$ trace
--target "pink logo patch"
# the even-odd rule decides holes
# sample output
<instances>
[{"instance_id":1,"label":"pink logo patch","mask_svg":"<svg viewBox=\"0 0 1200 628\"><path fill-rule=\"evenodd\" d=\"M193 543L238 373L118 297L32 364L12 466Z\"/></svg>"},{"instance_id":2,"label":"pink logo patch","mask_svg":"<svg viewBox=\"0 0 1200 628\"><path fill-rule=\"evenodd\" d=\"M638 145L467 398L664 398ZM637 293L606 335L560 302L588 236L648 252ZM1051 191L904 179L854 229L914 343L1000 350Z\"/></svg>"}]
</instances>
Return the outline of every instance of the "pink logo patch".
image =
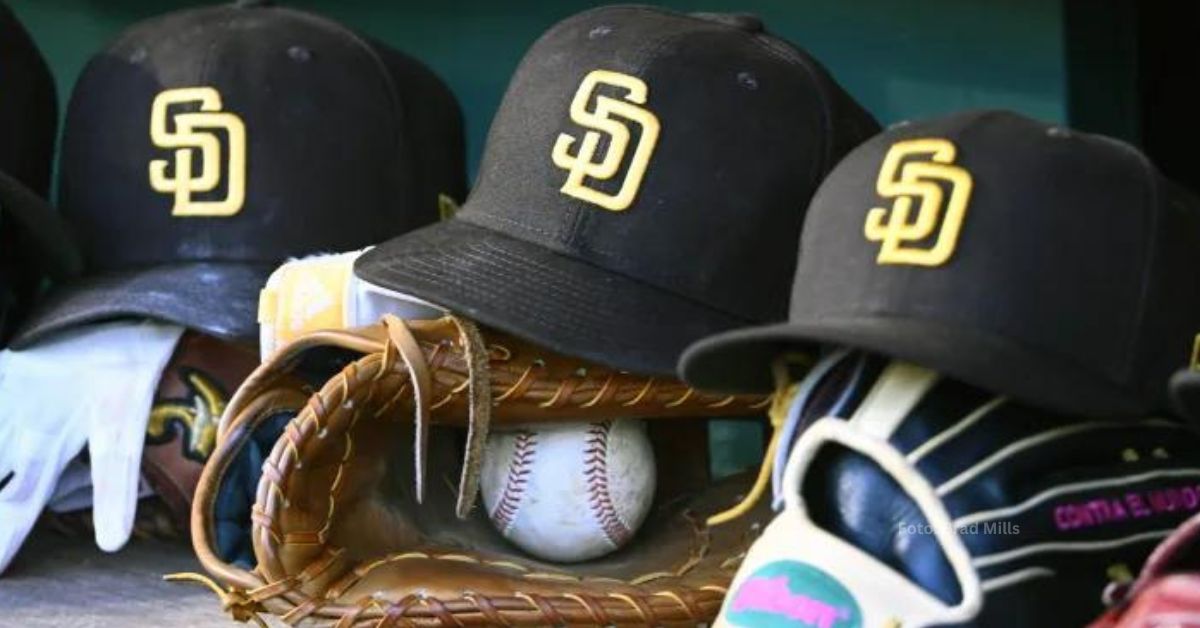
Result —
<instances>
[{"instance_id":1,"label":"pink logo patch","mask_svg":"<svg viewBox=\"0 0 1200 628\"><path fill-rule=\"evenodd\" d=\"M848 619L852 613L848 610L802 594L792 592L789 587L789 579L785 574L766 578L758 577L750 579L743 584L732 604L732 612L751 611L764 612L785 617L818 628L832 628L838 621Z\"/></svg>"},{"instance_id":2,"label":"pink logo patch","mask_svg":"<svg viewBox=\"0 0 1200 628\"><path fill-rule=\"evenodd\" d=\"M1054 508L1053 515L1056 528L1061 531L1078 530L1121 523L1132 520L1177 513L1190 514L1200 510L1200 485L1189 484L1109 495L1088 500L1061 504Z\"/></svg>"}]
</instances>

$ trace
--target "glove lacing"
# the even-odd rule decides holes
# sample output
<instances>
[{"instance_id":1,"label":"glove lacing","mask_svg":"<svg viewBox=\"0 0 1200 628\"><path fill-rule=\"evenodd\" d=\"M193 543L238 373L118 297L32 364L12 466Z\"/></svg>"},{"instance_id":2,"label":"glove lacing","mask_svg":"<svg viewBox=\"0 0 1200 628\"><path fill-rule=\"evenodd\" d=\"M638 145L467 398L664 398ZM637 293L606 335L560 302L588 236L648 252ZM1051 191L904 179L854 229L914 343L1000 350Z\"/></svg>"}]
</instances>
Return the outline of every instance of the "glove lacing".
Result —
<instances>
[{"instance_id":1,"label":"glove lacing","mask_svg":"<svg viewBox=\"0 0 1200 628\"><path fill-rule=\"evenodd\" d=\"M476 325L470 321L450 316L459 332L459 339L465 349L468 375L468 433L456 504L456 514L461 520L468 516L478 496L482 458L491 422L492 400L487 347ZM416 424L414 446L416 501L422 504L426 480L428 439L432 398L432 375L426 356L412 332L403 320L389 313L382 318L389 340L384 349L379 377L391 370L390 362L398 354L408 371L414 392L414 418Z\"/></svg>"},{"instance_id":2,"label":"glove lacing","mask_svg":"<svg viewBox=\"0 0 1200 628\"><path fill-rule=\"evenodd\" d=\"M244 592L233 588L223 589L212 579L202 574L185 572L165 575L162 579L169 582L194 582L204 585L214 592L220 600L223 611L230 613L234 620L245 623L251 621L261 628L269 628L268 624L258 614L262 611L261 605L256 602Z\"/></svg>"}]
</instances>

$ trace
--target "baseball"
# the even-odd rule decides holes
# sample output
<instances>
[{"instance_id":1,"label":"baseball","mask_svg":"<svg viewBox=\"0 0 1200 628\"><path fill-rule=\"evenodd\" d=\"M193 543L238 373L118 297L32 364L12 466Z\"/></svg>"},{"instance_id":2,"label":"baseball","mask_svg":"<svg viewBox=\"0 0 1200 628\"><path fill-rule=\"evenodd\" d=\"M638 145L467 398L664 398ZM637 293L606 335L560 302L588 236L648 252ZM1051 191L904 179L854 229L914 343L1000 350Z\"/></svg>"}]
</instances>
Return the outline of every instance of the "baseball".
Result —
<instances>
[{"instance_id":1,"label":"baseball","mask_svg":"<svg viewBox=\"0 0 1200 628\"><path fill-rule=\"evenodd\" d=\"M503 536L534 556L555 562L576 562L603 556L630 541L648 513L655 489L656 473L653 451L642 420L621 420L586 423L547 424L494 432L487 439L480 490L490 519Z\"/></svg>"}]
</instances>

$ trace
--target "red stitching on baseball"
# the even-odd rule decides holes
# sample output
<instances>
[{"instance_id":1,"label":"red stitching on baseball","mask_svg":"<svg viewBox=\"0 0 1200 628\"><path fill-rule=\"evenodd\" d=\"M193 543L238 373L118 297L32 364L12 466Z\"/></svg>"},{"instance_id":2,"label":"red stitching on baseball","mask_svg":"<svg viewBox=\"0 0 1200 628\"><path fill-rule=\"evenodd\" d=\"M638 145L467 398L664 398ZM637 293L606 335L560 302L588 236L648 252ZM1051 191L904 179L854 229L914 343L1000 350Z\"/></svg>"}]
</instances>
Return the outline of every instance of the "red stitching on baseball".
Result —
<instances>
[{"instance_id":1,"label":"red stitching on baseball","mask_svg":"<svg viewBox=\"0 0 1200 628\"><path fill-rule=\"evenodd\" d=\"M526 430L521 430L516 433L512 458L509 467L504 488L501 497L490 516L498 528L503 532L507 532L516 516L523 498L534 458L537 442L536 433Z\"/></svg>"},{"instance_id":2,"label":"red stitching on baseball","mask_svg":"<svg viewBox=\"0 0 1200 628\"><path fill-rule=\"evenodd\" d=\"M587 480L589 500L592 512L601 526L605 535L614 546L620 547L634 534L621 519L613 503L608 482L607 454L609 435L613 426L613 421L591 423L589 428L585 451L585 476Z\"/></svg>"}]
</instances>

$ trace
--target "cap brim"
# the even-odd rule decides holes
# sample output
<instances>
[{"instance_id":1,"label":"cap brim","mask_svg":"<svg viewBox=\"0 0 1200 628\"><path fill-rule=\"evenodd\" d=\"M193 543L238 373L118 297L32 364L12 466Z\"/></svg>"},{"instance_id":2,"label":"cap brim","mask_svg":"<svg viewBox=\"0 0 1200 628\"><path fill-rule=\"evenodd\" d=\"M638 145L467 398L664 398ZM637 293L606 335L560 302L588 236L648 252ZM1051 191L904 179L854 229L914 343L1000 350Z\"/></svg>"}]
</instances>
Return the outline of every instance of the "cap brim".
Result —
<instances>
[{"instance_id":1,"label":"cap brim","mask_svg":"<svg viewBox=\"0 0 1200 628\"><path fill-rule=\"evenodd\" d=\"M1172 402L1177 413L1195 422L1200 422L1200 371L1187 369L1178 371L1170 378L1169 382Z\"/></svg>"},{"instance_id":2,"label":"cap brim","mask_svg":"<svg viewBox=\"0 0 1200 628\"><path fill-rule=\"evenodd\" d=\"M734 393L770 393L773 388L772 364L777 358L790 352L811 352L817 349L817 343L798 332L788 322L772 325L734 330L700 340L686 349L679 362L679 375L698 389Z\"/></svg>"},{"instance_id":3,"label":"cap brim","mask_svg":"<svg viewBox=\"0 0 1200 628\"><path fill-rule=\"evenodd\" d=\"M673 374L679 356L689 343L717 332L754 324L735 316L508 235L457 218L405 234L368 251L355 263L356 276L369 282L434 303L456 313L562 353L626 371L654 375Z\"/></svg>"},{"instance_id":4,"label":"cap brim","mask_svg":"<svg viewBox=\"0 0 1200 628\"><path fill-rule=\"evenodd\" d=\"M772 386L771 363L783 353L813 349L818 343L863 349L929 368L976 386L1060 411L1099 416L1112 416L1138 412L1144 404L1114 383L1097 376L1094 370L1021 346L999 336L938 321L877 317L842 317L812 321L794 321L782 324L739 330L708 338L687 349L679 365L682 377L696 388L725 392L769 392Z\"/></svg>"},{"instance_id":5,"label":"cap brim","mask_svg":"<svg viewBox=\"0 0 1200 628\"><path fill-rule=\"evenodd\" d=\"M257 309L259 293L273 269L268 266L227 263L192 263L148 268L135 271L103 274L84 278L55 287L35 308L13 340L12 348L24 348L55 332L72 326L124 317L146 317L173 323L224 339L252 343L258 340Z\"/></svg>"},{"instance_id":6,"label":"cap brim","mask_svg":"<svg viewBox=\"0 0 1200 628\"><path fill-rule=\"evenodd\" d=\"M81 257L66 225L56 210L36 193L8 174L0 171L0 212L4 221L10 219L23 230L28 239L20 238L29 242L28 255L39 264L48 275L55 278L65 278L77 275L81 268Z\"/></svg>"}]
</instances>

